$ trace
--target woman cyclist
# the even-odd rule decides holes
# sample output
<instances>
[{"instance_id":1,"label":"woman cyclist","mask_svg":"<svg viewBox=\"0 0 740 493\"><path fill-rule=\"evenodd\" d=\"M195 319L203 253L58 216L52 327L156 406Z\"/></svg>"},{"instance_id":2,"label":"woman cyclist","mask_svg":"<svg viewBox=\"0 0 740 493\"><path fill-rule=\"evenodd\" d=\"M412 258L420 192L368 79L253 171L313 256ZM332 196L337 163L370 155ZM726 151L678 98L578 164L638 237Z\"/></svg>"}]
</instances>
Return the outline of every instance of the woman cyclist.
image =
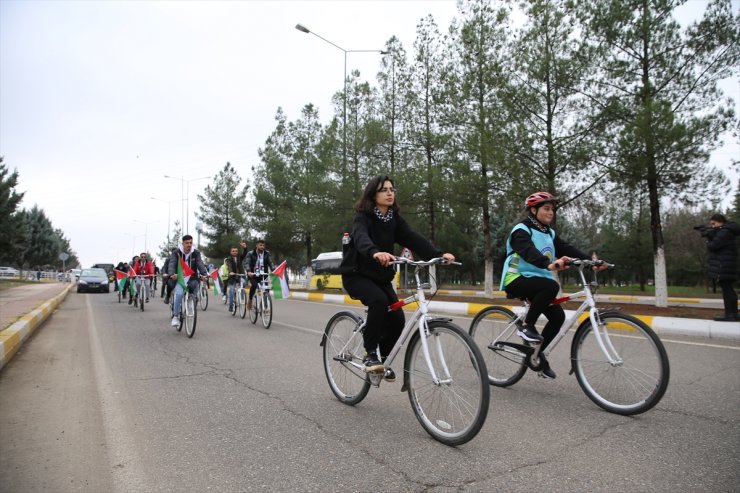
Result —
<instances>
[{"instance_id":1,"label":"woman cyclist","mask_svg":"<svg viewBox=\"0 0 740 493\"><path fill-rule=\"evenodd\" d=\"M366 355L363 362L367 372L384 373L386 381L395 381L395 374L391 369L385 370L382 362L392 349L401 333L405 323L405 318L402 310L388 312L388 306L399 300L392 284L395 272L389 263L397 258L392 253L396 243L406 247L427 259L441 256L453 263L455 257L449 253L444 254L423 237L412 230L406 221L399 215L399 208L395 200L395 190L393 182L388 176L377 176L370 181L354 207L356 212L351 232L353 247L345 249L341 266L343 286L350 296L360 300L368 309L367 320L363 336Z\"/></svg>"},{"instance_id":2,"label":"woman cyclist","mask_svg":"<svg viewBox=\"0 0 740 493\"><path fill-rule=\"evenodd\" d=\"M512 296L527 299L531 304L523 325L519 327L517 334L526 341L532 343L542 343L542 351L555 338L565 319L565 313L561 305L550 305L561 289L552 272L569 268L565 265L571 258L586 259L590 257L558 236L550 226L554 219L556 208L560 201L548 192L536 192L527 197L525 204L526 217L513 228L506 242L507 256L504 263L500 288ZM557 376L545 359L541 376L553 380ZM542 313L548 320L541 335L536 331L535 324ZM594 269L602 270L608 267L604 265Z\"/></svg>"}]
</instances>

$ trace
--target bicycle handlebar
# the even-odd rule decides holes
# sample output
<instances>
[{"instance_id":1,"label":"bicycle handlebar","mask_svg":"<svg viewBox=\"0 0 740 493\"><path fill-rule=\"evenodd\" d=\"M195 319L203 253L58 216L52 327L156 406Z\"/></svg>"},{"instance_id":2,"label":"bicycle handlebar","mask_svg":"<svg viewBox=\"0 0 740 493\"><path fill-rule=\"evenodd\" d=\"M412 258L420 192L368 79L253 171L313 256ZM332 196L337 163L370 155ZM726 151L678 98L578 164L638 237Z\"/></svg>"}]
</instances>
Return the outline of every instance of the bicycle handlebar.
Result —
<instances>
[{"instance_id":1,"label":"bicycle handlebar","mask_svg":"<svg viewBox=\"0 0 740 493\"><path fill-rule=\"evenodd\" d=\"M616 266L598 258L598 260L580 259L572 259L565 263L568 266L573 266L581 268L598 266L605 265L609 268L613 268Z\"/></svg>"},{"instance_id":2,"label":"bicycle handlebar","mask_svg":"<svg viewBox=\"0 0 740 493\"><path fill-rule=\"evenodd\" d=\"M439 264L440 265L462 265L461 263L456 261L452 262L448 262L445 258L441 257L437 257L426 261L415 261L408 259L404 257L396 257L396 260L388 262L391 264L406 264L418 266L427 266Z\"/></svg>"}]
</instances>

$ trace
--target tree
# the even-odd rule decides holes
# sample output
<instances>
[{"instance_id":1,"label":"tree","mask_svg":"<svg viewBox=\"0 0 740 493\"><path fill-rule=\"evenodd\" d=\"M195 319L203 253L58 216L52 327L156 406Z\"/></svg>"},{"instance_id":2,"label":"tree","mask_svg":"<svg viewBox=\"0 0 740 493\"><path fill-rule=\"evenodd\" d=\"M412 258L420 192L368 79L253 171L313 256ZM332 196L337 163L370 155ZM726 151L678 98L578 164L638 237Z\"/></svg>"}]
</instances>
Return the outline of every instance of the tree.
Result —
<instances>
[{"instance_id":1,"label":"tree","mask_svg":"<svg viewBox=\"0 0 740 493\"><path fill-rule=\"evenodd\" d=\"M174 249L177 248L181 241L182 229L179 220L175 220L173 226L172 235L167 238L159 247L159 251L158 255L160 259L162 259L163 264L165 263Z\"/></svg>"},{"instance_id":2,"label":"tree","mask_svg":"<svg viewBox=\"0 0 740 493\"><path fill-rule=\"evenodd\" d=\"M489 0L474 0L458 4L464 19L451 27L452 49L448 67L447 90L449 101L447 108L447 119L454 126L456 146L460 153L455 161L453 175L459 178L453 192L474 200L480 216L483 246L484 268L484 292L491 297L493 289L493 242L491 236L491 207L498 196L508 195L509 170L511 162L507 160L509 135L502 89L508 85L508 73L504 70L506 58L509 52L507 42L508 35L509 7L502 2L495 2L495 8Z\"/></svg>"},{"instance_id":3,"label":"tree","mask_svg":"<svg viewBox=\"0 0 740 493\"><path fill-rule=\"evenodd\" d=\"M335 198L342 180L332 169L333 157L336 147L332 134L335 127L331 125L329 132L322 129L316 108L310 104L302 109L300 119L290 123L279 108L276 118L278 125L266 142L265 147L260 149L261 163L254 171L255 180L254 199L256 213L254 219L255 227L264 234L271 246L271 251L293 258L300 258L303 265L309 265L315 251L338 250L343 225L351 220L351 207L346 203L337 202Z\"/></svg>"},{"instance_id":4,"label":"tree","mask_svg":"<svg viewBox=\"0 0 740 493\"><path fill-rule=\"evenodd\" d=\"M15 189L18 184L18 174L17 170L10 173L3 161L3 157L0 156L0 230L4 233L0 237L0 262L14 264L19 264L20 258L28 243L28 232L27 225L24 221L25 215L19 212L18 208L25 193L18 193Z\"/></svg>"},{"instance_id":5,"label":"tree","mask_svg":"<svg viewBox=\"0 0 740 493\"><path fill-rule=\"evenodd\" d=\"M536 190L545 190L560 198L562 208L596 185L605 173L598 144L603 133L603 120L598 117L598 109L591 101L585 81L593 66L593 55L573 32L577 21L563 0L531 0L522 4L527 23L514 35L511 61L513 77L504 98L509 108L508 115L516 130L517 139L512 151L516 157L515 161L521 168L515 176L514 190L522 190L524 196Z\"/></svg>"},{"instance_id":6,"label":"tree","mask_svg":"<svg viewBox=\"0 0 740 493\"><path fill-rule=\"evenodd\" d=\"M24 267L31 268L38 266L56 266L58 261L58 256L61 251L60 238L56 235L55 230L43 210L36 205L29 211L25 210L23 211L29 230L29 242L22 254L22 263Z\"/></svg>"},{"instance_id":7,"label":"tree","mask_svg":"<svg viewBox=\"0 0 740 493\"><path fill-rule=\"evenodd\" d=\"M246 219L249 213L249 206L247 199L248 185L241 187L241 178L233 166L228 161L224 167L216 176L212 184L207 186L202 195L198 195L200 207L195 216L204 223L202 233L207 241L202 249L207 257L220 259L228 256L230 247L238 245L240 240L246 237L247 228Z\"/></svg>"},{"instance_id":8,"label":"tree","mask_svg":"<svg viewBox=\"0 0 740 493\"><path fill-rule=\"evenodd\" d=\"M719 137L731 124L733 117L732 107L724 101L716 82L737 72L740 49L739 21L733 18L729 0L716 0L710 3L702 20L683 32L672 16L673 9L684 2L665 0L584 0L578 10L583 15L585 37L602 53L600 70L596 72L601 84L599 99L607 116L615 123L613 176L627 187L644 191L648 198L655 272L656 306L667 306L667 286L664 239L661 218L661 201L671 199L692 204L703 197L726 194L729 186L722 174L706 165L710 152L717 144Z\"/></svg>"}]
</instances>

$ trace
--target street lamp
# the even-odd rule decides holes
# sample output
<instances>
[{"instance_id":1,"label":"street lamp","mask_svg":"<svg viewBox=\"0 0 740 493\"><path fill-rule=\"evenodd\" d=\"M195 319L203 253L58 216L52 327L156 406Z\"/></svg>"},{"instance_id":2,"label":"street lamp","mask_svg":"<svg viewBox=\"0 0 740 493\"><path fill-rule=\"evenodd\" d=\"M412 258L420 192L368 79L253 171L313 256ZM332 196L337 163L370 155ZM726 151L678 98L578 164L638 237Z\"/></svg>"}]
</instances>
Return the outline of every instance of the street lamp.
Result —
<instances>
[{"instance_id":1,"label":"street lamp","mask_svg":"<svg viewBox=\"0 0 740 493\"><path fill-rule=\"evenodd\" d=\"M136 238L138 238L143 236L145 235L135 235L128 233L123 232L124 235L132 237L132 254L131 252L132 258L135 254L135 248Z\"/></svg>"},{"instance_id":2,"label":"street lamp","mask_svg":"<svg viewBox=\"0 0 740 493\"><path fill-rule=\"evenodd\" d=\"M377 53L384 55L388 52L381 50L348 50L343 48L323 37L310 30L306 27L299 23L294 28L304 33L311 34L326 42L340 50L344 53L344 74L343 113L343 164L344 168L343 171L346 172L347 166L347 135L346 131L347 123L347 53Z\"/></svg>"},{"instance_id":3,"label":"street lamp","mask_svg":"<svg viewBox=\"0 0 740 493\"><path fill-rule=\"evenodd\" d=\"M143 221L135 219L132 221L145 224L145 232L144 237L145 239L144 252L148 253L147 246L148 226L149 224L153 224L159 221Z\"/></svg>"},{"instance_id":4,"label":"street lamp","mask_svg":"<svg viewBox=\"0 0 740 493\"><path fill-rule=\"evenodd\" d=\"M184 208L184 214L182 226L184 227L183 234L188 234L189 226L189 183L195 181L212 178L210 176L206 176L197 178L189 179L184 179L184 177L177 177L168 175L164 175L165 178L176 179L181 181L181 192L182 194L184 189L187 182L187 190L186 194L183 194L182 197Z\"/></svg>"},{"instance_id":5,"label":"street lamp","mask_svg":"<svg viewBox=\"0 0 740 493\"><path fill-rule=\"evenodd\" d=\"M169 204L168 205L168 228L167 241L168 245L170 244L171 224L171 204L178 201L177 199L168 201L168 200L161 199L156 197L151 197L152 200L155 200Z\"/></svg>"}]
</instances>

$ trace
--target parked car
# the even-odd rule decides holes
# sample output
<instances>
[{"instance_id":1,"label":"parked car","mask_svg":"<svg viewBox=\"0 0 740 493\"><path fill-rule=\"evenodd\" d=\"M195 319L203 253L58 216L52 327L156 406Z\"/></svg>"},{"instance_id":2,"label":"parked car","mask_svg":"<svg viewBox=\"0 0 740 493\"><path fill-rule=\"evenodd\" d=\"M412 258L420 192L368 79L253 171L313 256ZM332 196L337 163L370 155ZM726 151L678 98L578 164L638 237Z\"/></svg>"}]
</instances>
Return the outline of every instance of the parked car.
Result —
<instances>
[{"instance_id":1,"label":"parked car","mask_svg":"<svg viewBox=\"0 0 740 493\"><path fill-rule=\"evenodd\" d=\"M18 277L20 273L19 270L11 267L0 267L0 277Z\"/></svg>"},{"instance_id":2,"label":"parked car","mask_svg":"<svg viewBox=\"0 0 740 493\"><path fill-rule=\"evenodd\" d=\"M80 274L77 284L77 293L86 292L103 292L108 293L110 289L108 276L105 270L100 268L93 268L89 269L83 269Z\"/></svg>"}]
</instances>

